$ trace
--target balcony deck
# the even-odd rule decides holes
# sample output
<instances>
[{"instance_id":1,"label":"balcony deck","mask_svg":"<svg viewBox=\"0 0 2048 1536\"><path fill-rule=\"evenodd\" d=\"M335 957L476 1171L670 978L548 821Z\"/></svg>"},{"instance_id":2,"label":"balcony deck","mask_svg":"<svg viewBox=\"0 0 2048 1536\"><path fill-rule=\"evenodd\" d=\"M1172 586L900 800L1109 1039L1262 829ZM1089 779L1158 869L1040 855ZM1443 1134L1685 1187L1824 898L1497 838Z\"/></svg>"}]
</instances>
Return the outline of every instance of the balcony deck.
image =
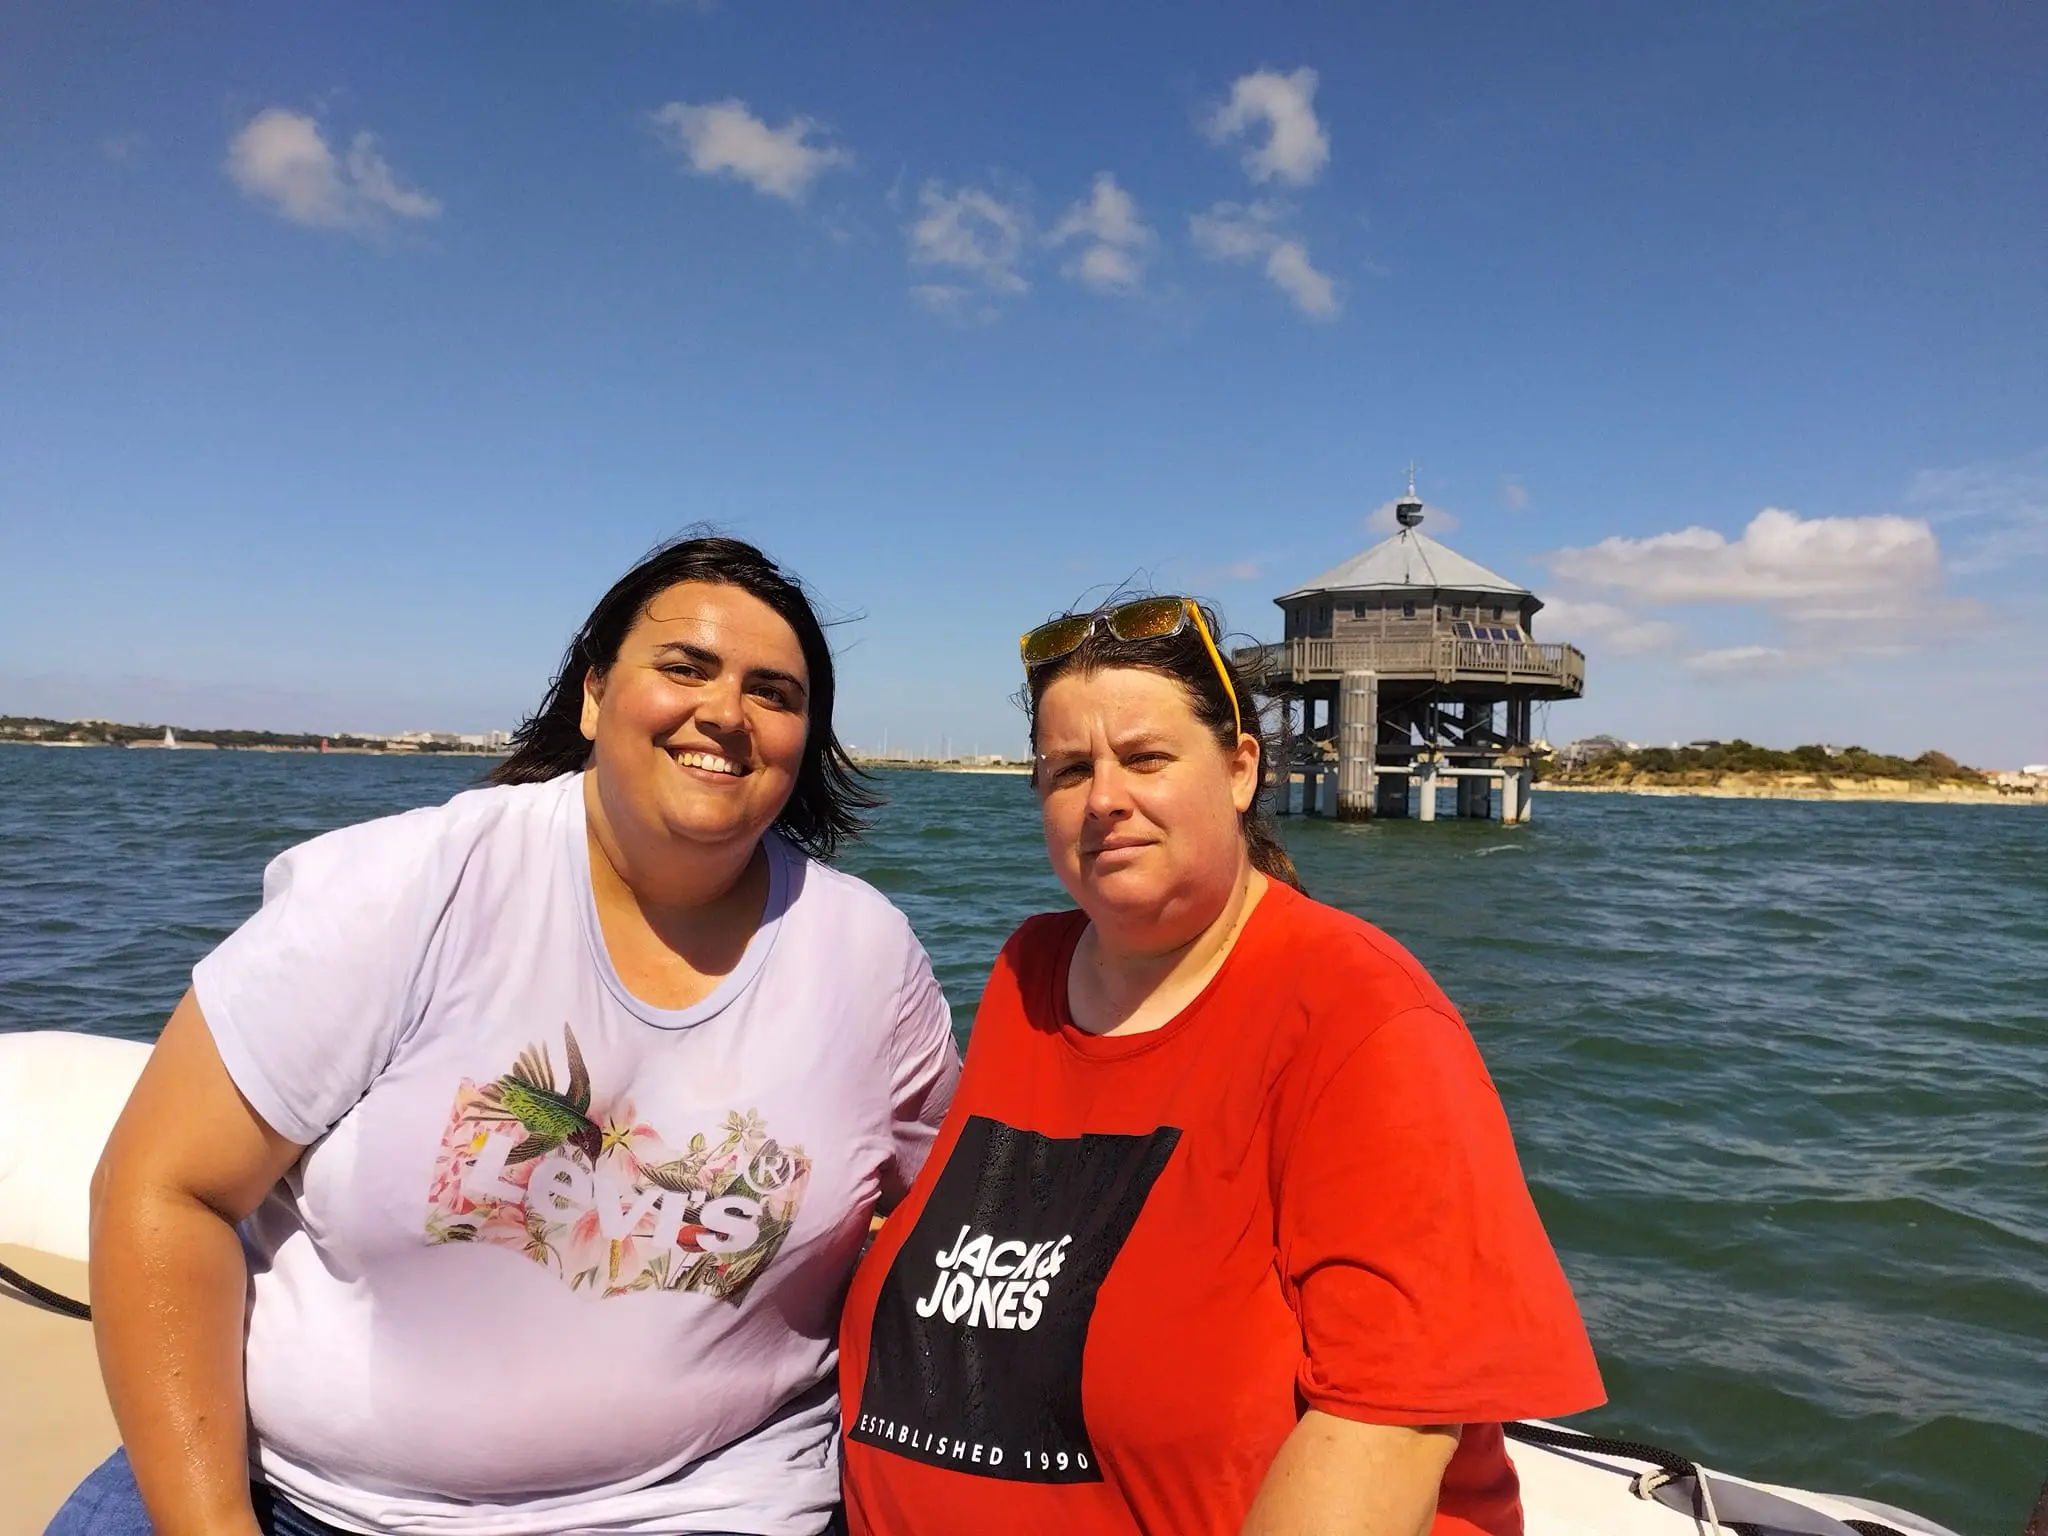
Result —
<instances>
[{"instance_id":1,"label":"balcony deck","mask_svg":"<svg viewBox=\"0 0 2048 1536\"><path fill-rule=\"evenodd\" d=\"M1384 681L1414 681L1446 685L1473 684L1513 688L1530 696L1557 699L1579 698L1583 693L1585 668L1584 654L1570 644L1480 640L1441 635L1430 638L1305 638L1240 648L1233 653L1235 663L1252 674L1256 686L1299 685L1315 682L1340 682L1346 671L1371 670Z\"/></svg>"}]
</instances>

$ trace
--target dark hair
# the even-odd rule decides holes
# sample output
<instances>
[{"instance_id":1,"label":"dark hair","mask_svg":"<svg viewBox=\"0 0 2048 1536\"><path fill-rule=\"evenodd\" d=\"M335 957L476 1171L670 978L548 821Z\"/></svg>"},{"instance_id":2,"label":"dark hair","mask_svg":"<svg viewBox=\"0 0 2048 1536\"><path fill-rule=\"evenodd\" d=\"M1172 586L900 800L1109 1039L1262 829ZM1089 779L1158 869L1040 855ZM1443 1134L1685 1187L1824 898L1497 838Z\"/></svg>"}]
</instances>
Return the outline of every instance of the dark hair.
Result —
<instances>
[{"instance_id":1,"label":"dark hair","mask_svg":"<svg viewBox=\"0 0 2048 1536\"><path fill-rule=\"evenodd\" d=\"M1243 732L1258 742L1260 787L1248 809L1239 815L1239 827L1254 869L1297 890L1303 889L1295 865L1277 838L1262 781L1272 751L1247 679L1222 650L1223 627L1215 610L1205 604L1200 607L1239 703L1236 709L1205 643L1192 622L1171 636L1133 641L1115 639L1105 624L1097 624L1074 652L1030 669L1021 698L1029 719L1035 784L1038 711L1046 688L1062 675L1124 668L1152 671L1178 682L1189 698L1192 711L1226 753L1236 748L1240 715ZM1154 594L1122 590L1104 608Z\"/></svg>"},{"instance_id":2,"label":"dark hair","mask_svg":"<svg viewBox=\"0 0 2048 1536\"><path fill-rule=\"evenodd\" d=\"M624 639L657 596L678 584L694 582L734 587L762 601L788 623L799 641L809 677L806 743L794 790L774 825L791 842L819 860L831 859L841 841L859 835L868 823L860 813L883 803L833 733L834 666L824 630L802 586L756 547L731 537L689 535L660 545L606 591L574 637L539 709L522 722L514 734L511 755L486 776L487 782L508 785L540 782L587 767L593 746L580 731L586 675L604 673L615 663Z\"/></svg>"}]
</instances>

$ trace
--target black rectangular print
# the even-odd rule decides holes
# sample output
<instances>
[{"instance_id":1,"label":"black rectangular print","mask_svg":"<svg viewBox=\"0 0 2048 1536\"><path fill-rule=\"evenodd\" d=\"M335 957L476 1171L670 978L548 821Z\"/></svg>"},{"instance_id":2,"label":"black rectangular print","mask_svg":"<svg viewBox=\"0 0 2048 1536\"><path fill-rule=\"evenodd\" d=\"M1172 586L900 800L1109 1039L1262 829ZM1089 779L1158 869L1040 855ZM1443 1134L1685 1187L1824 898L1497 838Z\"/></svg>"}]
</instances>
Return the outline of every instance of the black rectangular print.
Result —
<instances>
[{"instance_id":1,"label":"black rectangular print","mask_svg":"<svg viewBox=\"0 0 2048 1536\"><path fill-rule=\"evenodd\" d=\"M1031 1482L1100 1482L1100 1466L1083 1417L1081 1367L1096 1297L1181 1134L1169 1126L1144 1135L1093 1134L1057 1139L975 1115L970 1118L879 1292L864 1385L850 1438L917 1460L977 1475Z\"/></svg>"}]
</instances>

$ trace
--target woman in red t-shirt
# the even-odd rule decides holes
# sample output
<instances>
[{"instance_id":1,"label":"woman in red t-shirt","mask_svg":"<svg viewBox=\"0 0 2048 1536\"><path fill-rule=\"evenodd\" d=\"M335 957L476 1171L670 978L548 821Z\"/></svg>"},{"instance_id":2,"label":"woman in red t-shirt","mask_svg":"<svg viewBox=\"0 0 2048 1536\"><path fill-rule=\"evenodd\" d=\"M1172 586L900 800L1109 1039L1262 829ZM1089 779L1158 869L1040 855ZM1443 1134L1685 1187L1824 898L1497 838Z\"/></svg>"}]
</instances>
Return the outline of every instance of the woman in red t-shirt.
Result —
<instances>
[{"instance_id":1,"label":"woman in red t-shirt","mask_svg":"<svg viewBox=\"0 0 2048 1536\"><path fill-rule=\"evenodd\" d=\"M1517 1536L1522 1513L1499 1422L1594 1407L1603 1391L1574 1301L1528 1196L1499 1099L1458 1012L1412 957L1374 927L1306 898L1257 803L1263 745L1205 614L1189 599L1155 597L1054 621L1024 637L1036 786L1052 865L1081 910L1030 918L1005 945L981 1001L959 1090L930 1159L857 1273L841 1327L848 1514L853 1536L1190 1536L1293 1532Z\"/></svg>"}]
</instances>

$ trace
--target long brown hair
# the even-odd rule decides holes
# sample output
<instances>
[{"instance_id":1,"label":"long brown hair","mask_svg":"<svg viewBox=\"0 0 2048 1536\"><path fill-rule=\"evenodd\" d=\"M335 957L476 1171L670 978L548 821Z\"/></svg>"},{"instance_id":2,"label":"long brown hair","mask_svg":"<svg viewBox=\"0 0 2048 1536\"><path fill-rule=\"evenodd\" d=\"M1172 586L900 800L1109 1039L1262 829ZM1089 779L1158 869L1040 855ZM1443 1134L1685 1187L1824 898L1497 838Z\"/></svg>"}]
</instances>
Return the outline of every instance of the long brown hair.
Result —
<instances>
[{"instance_id":1,"label":"long brown hair","mask_svg":"<svg viewBox=\"0 0 2048 1536\"><path fill-rule=\"evenodd\" d=\"M606 673L616 661L624 638L658 595L676 585L692 582L735 587L762 601L789 624L799 643L808 673L807 738L794 789L774 828L811 856L829 861L840 843L866 829L863 813L882 802L834 734L832 719L835 693L833 658L821 623L801 583L754 546L740 540L707 534L680 538L659 546L614 584L600 600L573 639L541 705L514 733L512 754L485 777L495 784L534 783L586 768L593 748L580 729L586 675Z\"/></svg>"},{"instance_id":2,"label":"long brown hair","mask_svg":"<svg viewBox=\"0 0 2048 1536\"><path fill-rule=\"evenodd\" d=\"M1185 691L1194 714L1226 753L1236 749L1240 714L1243 732L1258 742L1260 783L1272 751L1247 680L1221 649L1222 624L1215 610L1204 603L1200 608L1211 635L1219 638L1218 653L1238 702L1236 709L1204 641L1192 623L1170 636L1132 641L1117 640L1105 625L1097 624L1074 652L1031 668L1021 698L1029 719L1035 784L1039 705L1048 686L1063 675L1123 668L1151 671L1176 681ZM1268 877L1301 891L1302 885L1292 860L1277 837L1265 791L1261 787L1238 821L1252 867ZM1105 608L1153 594L1125 591Z\"/></svg>"}]
</instances>

